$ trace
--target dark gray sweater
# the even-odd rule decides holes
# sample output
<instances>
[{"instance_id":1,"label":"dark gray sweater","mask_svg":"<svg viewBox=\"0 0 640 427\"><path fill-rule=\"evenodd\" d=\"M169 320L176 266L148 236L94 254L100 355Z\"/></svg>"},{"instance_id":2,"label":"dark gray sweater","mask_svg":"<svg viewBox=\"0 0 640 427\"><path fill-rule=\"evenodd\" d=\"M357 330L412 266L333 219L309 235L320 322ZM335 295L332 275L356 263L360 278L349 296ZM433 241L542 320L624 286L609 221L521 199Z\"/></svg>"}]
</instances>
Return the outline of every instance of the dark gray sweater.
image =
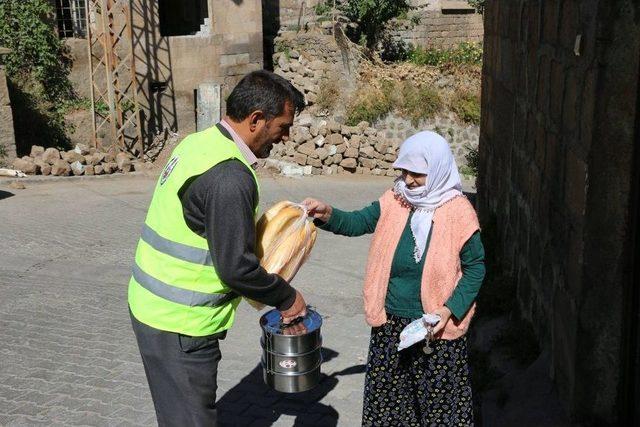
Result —
<instances>
[{"instance_id":1,"label":"dark gray sweater","mask_svg":"<svg viewBox=\"0 0 640 427\"><path fill-rule=\"evenodd\" d=\"M221 280L237 294L282 310L289 309L295 299L295 290L282 278L275 274L271 274L261 267L255 254L256 234L254 211L258 203L258 190L252 174L241 161L233 159L218 164L199 176L187 182L180 192L184 218L189 228L197 234L207 239L214 266Z\"/></svg>"}]
</instances>

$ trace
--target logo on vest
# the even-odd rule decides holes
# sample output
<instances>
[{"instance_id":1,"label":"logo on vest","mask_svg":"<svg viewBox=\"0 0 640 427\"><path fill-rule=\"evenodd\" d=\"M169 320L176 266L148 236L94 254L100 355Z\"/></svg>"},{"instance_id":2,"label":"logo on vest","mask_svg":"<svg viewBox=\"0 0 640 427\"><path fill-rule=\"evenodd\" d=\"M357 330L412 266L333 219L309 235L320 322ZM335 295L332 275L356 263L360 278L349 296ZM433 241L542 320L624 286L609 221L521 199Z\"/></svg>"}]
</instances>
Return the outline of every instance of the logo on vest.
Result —
<instances>
[{"instance_id":1,"label":"logo on vest","mask_svg":"<svg viewBox=\"0 0 640 427\"><path fill-rule=\"evenodd\" d=\"M160 185L163 185L166 181L173 170L177 164L179 159L180 158L176 156L171 159L167 164L163 172L162 173L160 181Z\"/></svg>"}]
</instances>

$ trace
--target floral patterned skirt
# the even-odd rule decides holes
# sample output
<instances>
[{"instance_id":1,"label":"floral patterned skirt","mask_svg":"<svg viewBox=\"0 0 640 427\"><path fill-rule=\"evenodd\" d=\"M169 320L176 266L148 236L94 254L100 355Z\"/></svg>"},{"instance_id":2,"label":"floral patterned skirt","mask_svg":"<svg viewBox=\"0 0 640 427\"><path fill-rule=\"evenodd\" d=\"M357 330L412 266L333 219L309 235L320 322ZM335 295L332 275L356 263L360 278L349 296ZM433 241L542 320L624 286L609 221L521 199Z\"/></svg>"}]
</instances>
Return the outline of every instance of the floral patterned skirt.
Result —
<instances>
[{"instance_id":1,"label":"floral patterned skirt","mask_svg":"<svg viewBox=\"0 0 640 427\"><path fill-rule=\"evenodd\" d=\"M467 357L467 336L454 340L437 340L430 343L434 351L428 355L423 351L424 341L420 342L407 349L398 352L399 335L403 328L410 323L411 319L389 315L387 323L372 329L365 381L362 426L473 426L473 411L472 394Z\"/></svg>"}]
</instances>

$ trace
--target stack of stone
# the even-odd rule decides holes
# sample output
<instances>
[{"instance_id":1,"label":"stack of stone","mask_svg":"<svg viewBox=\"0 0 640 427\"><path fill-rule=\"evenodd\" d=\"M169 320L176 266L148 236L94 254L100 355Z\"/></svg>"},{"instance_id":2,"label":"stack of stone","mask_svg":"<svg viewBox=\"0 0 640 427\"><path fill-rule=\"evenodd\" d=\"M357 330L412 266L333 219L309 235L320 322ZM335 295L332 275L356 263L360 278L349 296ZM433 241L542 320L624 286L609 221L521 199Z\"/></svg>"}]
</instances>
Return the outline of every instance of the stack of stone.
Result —
<instances>
[{"instance_id":1,"label":"stack of stone","mask_svg":"<svg viewBox=\"0 0 640 427\"><path fill-rule=\"evenodd\" d=\"M29 175L49 175L62 176L97 175L146 170L152 167L151 163L138 160L131 153L119 152L113 148L104 152L79 143L73 150L61 151L55 148L46 148L39 146L33 146L30 155L14 160L13 168Z\"/></svg>"},{"instance_id":2,"label":"stack of stone","mask_svg":"<svg viewBox=\"0 0 640 427\"><path fill-rule=\"evenodd\" d=\"M319 89L319 82L325 77L325 73L328 68L327 63L320 59L308 60L302 56L297 50L291 50L286 53L280 51L274 55L274 61L277 65L276 69L276 73L281 75L291 82L301 91L305 94L308 105L313 105L317 100Z\"/></svg>"},{"instance_id":3,"label":"stack of stone","mask_svg":"<svg viewBox=\"0 0 640 427\"><path fill-rule=\"evenodd\" d=\"M293 129L288 141L274 146L271 154L273 158L303 166L303 174L319 174L354 173L376 175L396 176L397 172L392 165L397 153L398 143L387 140L366 122L362 122L355 126L342 125L334 121L321 120L316 123L310 116L302 114L297 121L297 125Z\"/></svg>"}]
</instances>

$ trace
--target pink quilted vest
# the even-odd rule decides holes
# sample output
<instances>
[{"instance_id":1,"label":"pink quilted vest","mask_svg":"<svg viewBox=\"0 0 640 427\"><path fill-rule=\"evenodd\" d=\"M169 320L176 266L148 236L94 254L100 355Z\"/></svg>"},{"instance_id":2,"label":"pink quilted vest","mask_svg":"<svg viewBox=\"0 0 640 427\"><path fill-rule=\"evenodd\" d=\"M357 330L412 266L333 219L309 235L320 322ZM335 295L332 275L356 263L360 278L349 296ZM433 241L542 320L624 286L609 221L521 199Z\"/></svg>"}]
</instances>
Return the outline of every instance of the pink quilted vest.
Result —
<instances>
[{"instance_id":1,"label":"pink quilted vest","mask_svg":"<svg viewBox=\"0 0 640 427\"><path fill-rule=\"evenodd\" d=\"M465 197L457 197L447 202L436 210L433 217L433 227L421 282L421 300L424 311L429 313L442 306L452 294L462 274L459 255L463 246L473 233L480 228L475 209ZM393 258L401 236L409 216L410 212L395 199L393 192L389 189L380 199L381 214L370 247L365 276L364 291L364 303L366 322L373 327L382 325L388 320L384 306ZM475 310L475 302L462 320L455 320L453 315L436 338L451 340L465 335Z\"/></svg>"}]
</instances>

